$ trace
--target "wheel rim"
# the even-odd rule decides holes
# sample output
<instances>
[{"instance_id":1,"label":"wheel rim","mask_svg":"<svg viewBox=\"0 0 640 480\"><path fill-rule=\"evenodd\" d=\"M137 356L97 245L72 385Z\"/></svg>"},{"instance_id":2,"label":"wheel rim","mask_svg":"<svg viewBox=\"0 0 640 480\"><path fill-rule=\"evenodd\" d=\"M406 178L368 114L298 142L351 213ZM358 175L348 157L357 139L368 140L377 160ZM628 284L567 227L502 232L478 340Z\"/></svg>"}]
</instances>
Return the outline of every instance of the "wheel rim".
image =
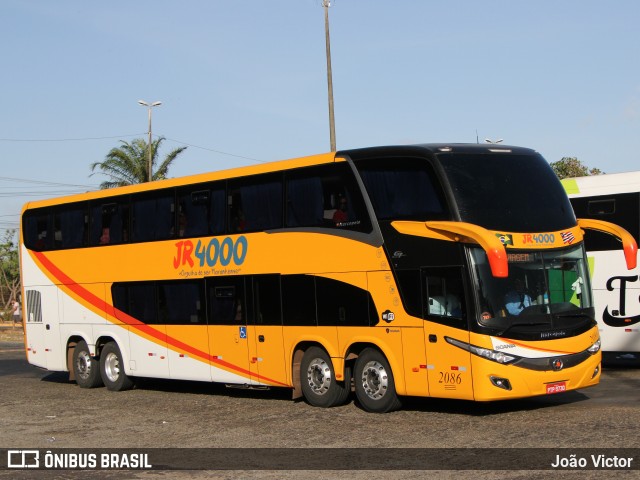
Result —
<instances>
[{"instance_id":1,"label":"wheel rim","mask_svg":"<svg viewBox=\"0 0 640 480\"><path fill-rule=\"evenodd\" d=\"M324 395L330 388L332 376L330 367L322 358L316 358L311 361L307 370L307 377L308 385L315 394L320 395Z\"/></svg>"},{"instance_id":2,"label":"wheel rim","mask_svg":"<svg viewBox=\"0 0 640 480\"><path fill-rule=\"evenodd\" d=\"M113 382L117 381L120 375L120 367L119 360L118 356L114 353L108 353L105 359L105 363L104 372L109 380L109 381Z\"/></svg>"},{"instance_id":3,"label":"wheel rim","mask_svg":"<svg viewBox=\"0 0 640 480\"><path fill-rule=\"evenodd\" d=\"M365 394L370 398L374 400L379 400L387 393L389 379L385 367L380 363L376 361L371 361L366 363L363 369L361 379L362 384Z\"/></svg>"},{"instance_id":4,"label":"wheel rim","mask_svg":"<svg viewBox=\"0 0 640 480\"><path fill-rule=\"evenodd\" d=\"M91 358L88 352L84 351L79 352L76 362L77 375L81 378L86 379L90 377L92 365L91 362Z\"/></svg>"}]
</instances>

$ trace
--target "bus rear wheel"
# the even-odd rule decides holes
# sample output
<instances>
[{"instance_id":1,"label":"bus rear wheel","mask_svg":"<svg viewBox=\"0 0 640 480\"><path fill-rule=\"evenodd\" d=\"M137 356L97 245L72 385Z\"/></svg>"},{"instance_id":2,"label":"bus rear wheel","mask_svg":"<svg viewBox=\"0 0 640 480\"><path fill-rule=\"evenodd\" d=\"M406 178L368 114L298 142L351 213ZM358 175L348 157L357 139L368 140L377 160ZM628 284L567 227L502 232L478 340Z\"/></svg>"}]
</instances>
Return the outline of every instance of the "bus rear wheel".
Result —
<instances>
[{"instance_id":1,"label":"bus rear wheel","mask_svg":"<svg viewBox=\"0 0 640 480\"><path fill-rule=\"evenodd\" d=\"M100 372L104 383L108 390L115 391L122 391L130 389L134 386L133 380L125 374L121 351L115 342L109 342L102 349L100 357Z\"/></svg>"},{"instance_id":2,"label":"bus rear wheel","mask_svg":"<svg viewBox=\"0 0 640 480\"><path fill-rule=\"evenodd\" d=\"M94 388L102 386L103 384L100 372L100 366L98 360L91 356L90 351L86 342L83 340L76 344L73 353L72 362L72 366L76 384L82 388Z\"/></svg>"},{"instance_id":3,"label":"bus rear wheel","mask_svg":"<svg viewBox=\"0 0 640 480\"><path fill-rule=\"evenodd\" d=\"M345 375L347 381L343 382L338 382L335 377L335 372L329 355L322 349L318 347L311 347L305 351L301 364L300 377L304 396L308 403L314 406L326 408L334 407L344 404L348 398L350 391L350 375Z\"/></svg>"},{"instance_id":4,"label":"bus rear wheel","mask_svg":"<svg viewBox=\"0 0 640 480\"><path fill-rule=\"evenodd\" d=\"M361 352L356 361L354 378L355 388L357 398L363 409L370 412L379 413L384 413L399 409L402 405L396 393L394 380L392 372L388 362L384 356L378 350L371 348L367 348Z\"/></svg>"}]
</instances>

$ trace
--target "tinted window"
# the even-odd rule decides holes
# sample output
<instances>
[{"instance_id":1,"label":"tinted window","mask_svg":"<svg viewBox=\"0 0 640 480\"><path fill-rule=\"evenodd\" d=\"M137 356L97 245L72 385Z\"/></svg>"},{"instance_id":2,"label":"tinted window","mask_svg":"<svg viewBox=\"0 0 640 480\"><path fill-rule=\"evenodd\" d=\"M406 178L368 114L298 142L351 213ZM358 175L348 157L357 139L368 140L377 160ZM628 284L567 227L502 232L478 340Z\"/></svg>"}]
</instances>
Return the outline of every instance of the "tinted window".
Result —
<instances>
[{"instance_id":1,"label":"tinted window","mask_svg":"<svg viewBox=\"0 0 640 480\"><path fill-rule=\"evenodd\" d=\"M209 312L209 324L226 325L239 325L246 324L246 307L244 285L244 277L221 277L207 280L207 297Z\"/></svg>"},{"instance_id":2,"label":"tinted window","mask_svg":"<svg viewBox=\"0 0 640 480\"><path fill-rule=\"evenodd\" d=\"M261 175L242 180L230 186L229 197L229 228L232 233L241 232L258 231L271 229L282 228L282 183L279 175Z\"/></svg>"},{"instance_id":3,"label":"tinted window","mask_svg":"<svg viewBox=\"0 0 640 480\"><path fill-rule=\"evenodd\" d=\"M396 274L399 286L400 293L405 310L411 315L422 318L422 305L421 284L420 271L417 269L412 269L410 270L400 270L396 271Z\"/></svg>"},{"instance_id":4,"label":"tinted window","mask_svg":"<svg viewBox=\"0 0 640 480\"><path fill-rule=\"evenodd\" d=\"M358 163L358 168L374 208L379 219L412 219L416 220L445 219L449 217L442 192L437 179L431 167L424 159L410 158L384 158L386 159L365 160Z\"/></svg>"},{"instance_id":5,"label":"tinted window","mask_svg":"<svg viewBox=\"0 0 640 480\"><path fill-rule=\"evenodd\" d=\"M588 202L588 214L596 216L601 215L614 215L616 212L616 199L606 199L604 200L593 200Z\"/></svg>"},{"instance_id":6,"label":"tinted window","mask_svg":"<svg viewBox=\"0 0 640 480\"><path fill-rule=\"evenodd\" d=\"M367 232L371 231L371 225L361 193L350 167L346 162L318 167L313 167L287 172L286 180L286 227L329 227Z\"/></svg>"},{"instance_id":7,"label":"tinted window","mask_svg":"<svg viewBox=\"0 0 640 480\"><path fill-rule=\"evenodd\" d=\"M89 245L101 245L116 244L129 241L129 208L128 197L117 197L106 201L97 201L90 203L90 218Z\"/></svg>"},{"instance_id":8,"label":"tinted window","mask_svg":"<svg viewBox=\"0 0 640 480\"><path fill-rule=\"evenodd\" d=\"M177 281L175 282L159 282L157 285L158 289L159 311L160 323L173 325L178 324L194 325L195 324L206 324L206 319L203 302L204 296L202 291L204 283L200 281Z\"/></svg>"},{"instance_id":9,"label":"tinted window","mask_svg":"<svg viewBox=\"0 0 640 480\"><path fill-rule=\"evenodd\" d=\"M366 326L375 325L377 316L375 312L370 312L370 296L367 291L340 281L316 276L316 286L318 321L318 325L323 326Z\"/></svg>"},{"instance_id":10,"label":"tinted window","mask_svg":"<svg viewBox=\"0 0 640 480\"><path fill-rule=\"evenodd\" d=\"M282 325L282 314L280 290L280 275L257 275L253 277L253 290L255 309L255 319L254 323L258 325Z\"/></svg>"},{"instance_id":11,"label":"tinted window","mask_svg":"<svg viewBox=\"0 0 640 480\"><path fill-rule=\"evenodd\" d=\"M175 219L173 189L167 192L155 193L151 195L137 196L133 199L131 208L132 216L132 241L137 242L168 239L174 236L174 227Z\"/></svg>"},{"instance_id":12,"label":"tinted window","mask_svg":"<svg viewBox=\"0 0 640 480\"><path fill-rule=\"evenodd\" d=\"M37 251L41 251L51 249L53 245L53 237L52 218L49 213L50 209L37 209L26 212L23 222L23 236L27 247Z\"/></svg>"},{"instance_id":13,"label":"tinted window","mask_svg":"<svg viewBox=\"0 0 640 480\"><path fill-rule=\"evenodd\" d=\"M282 285L282 293L283 315L284 325L303 325L313 326L317 325L316 318L315 284L313 276L305 275L285 275L281 277Z\"/></svg>"},{"instance_id":14,"label":"tinted window","mask_svg":"<svg viewBox=\"0 0 640 480\"><path fill-rule=\"evenodd\" d=\"M638 240L640 233L640 195L636 193L626 193L606 196L573 198L571 202L577 218L588 218L612 222L624 228ZM591 251L618 250L622 247L620 243L614 236L591 230L585 230L585 247Z\"/></svg>"},{"instance_id":15,"label":"tinted window","mask_svg":"<svg viewBox=\"0 0 640 480\"><path fill-rule=\"evenodd\" d=\"M202 185L181 189L178 194L178 237L192 237L214 235L224 233L225 227L225 189L224 184L214 185L209 188Z\"/></svg>"},{"instance_id":16,"label":"tinted window","mask_svg":"<svg viewBox=\"0 0 640 480\"><path fill-rule=\"evenodd\" d=\"M58 210L54 215L54 240L55 248L78 248L87 245L88 223L88 214L86 202L81 204L70 205L63 210Z\"/></svg>"},{"instance_id":17,"label":"tinted window","mask_svg":"<svg viewBox=\"0 0 640 480\"><path fill-rule=\"evenodd\" d=\"M575 219L570 203L560 182L546 161L538 154L487 153L480 154L442 153L438 156L450 182L451 191L455 198L461 220L478 225L491 230L518 232L544 232L557 231L575 226Z\"/></svg>"},{"instance_id":18,"label":"tinted window","mask_svg":"<svg viewBox=\"0 0 640 480\"><path fill-rule=\"evenodd\" d=\"M115 316L119 319L125 321L125 317L121 313L121 312L130 316L146 324L155 324L160 322L158 320L157 307L156 286L154 282L140 282L138 283L126 283L114 284L112 287L112 294L114 305L116 309Z\"/></svg>"}]
</instances>

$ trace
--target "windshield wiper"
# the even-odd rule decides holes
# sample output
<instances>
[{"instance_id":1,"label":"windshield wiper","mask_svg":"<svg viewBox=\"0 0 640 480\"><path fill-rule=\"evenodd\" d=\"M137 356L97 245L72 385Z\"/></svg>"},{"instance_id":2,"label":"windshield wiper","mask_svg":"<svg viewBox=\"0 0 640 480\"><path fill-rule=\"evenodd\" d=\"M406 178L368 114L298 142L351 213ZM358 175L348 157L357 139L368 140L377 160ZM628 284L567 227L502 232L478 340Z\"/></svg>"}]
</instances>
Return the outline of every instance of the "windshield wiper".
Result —
<instances>
[{"instance_id":1,"label":"windshield wiper","mask_svg":"<svg viewBox=\"0 0 640 480\"><path fill-rule=\"evenodd\" d=\"M588 317L588 315L584 313L563 313L553 314L553 311L552 313L553 315L558 318L562 318L579 317Z\"/></svg>"}]
</instances>

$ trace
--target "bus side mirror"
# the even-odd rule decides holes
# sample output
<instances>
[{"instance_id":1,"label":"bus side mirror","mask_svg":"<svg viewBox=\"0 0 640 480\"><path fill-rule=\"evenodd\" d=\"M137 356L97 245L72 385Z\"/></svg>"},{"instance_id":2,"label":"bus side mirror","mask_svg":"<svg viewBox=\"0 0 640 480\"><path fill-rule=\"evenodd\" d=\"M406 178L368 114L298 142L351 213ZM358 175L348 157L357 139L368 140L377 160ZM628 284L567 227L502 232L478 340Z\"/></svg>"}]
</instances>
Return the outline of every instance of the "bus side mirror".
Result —
<instances>
[{"instance_id":1,"label":"bus side mirror","mask_svg":"<svg viewBox=\"0 0 640 480\"><path fill-rule=\"evenodd\" d=\"M637 267L637 254L638 248L637 243L633 236L625 229L615 224L605 221L590 219L577 219L578 226L583 229L593 230L609 234L616 237L622 242L627 268L629 271Z\"/></svg>"}]
</instances>

